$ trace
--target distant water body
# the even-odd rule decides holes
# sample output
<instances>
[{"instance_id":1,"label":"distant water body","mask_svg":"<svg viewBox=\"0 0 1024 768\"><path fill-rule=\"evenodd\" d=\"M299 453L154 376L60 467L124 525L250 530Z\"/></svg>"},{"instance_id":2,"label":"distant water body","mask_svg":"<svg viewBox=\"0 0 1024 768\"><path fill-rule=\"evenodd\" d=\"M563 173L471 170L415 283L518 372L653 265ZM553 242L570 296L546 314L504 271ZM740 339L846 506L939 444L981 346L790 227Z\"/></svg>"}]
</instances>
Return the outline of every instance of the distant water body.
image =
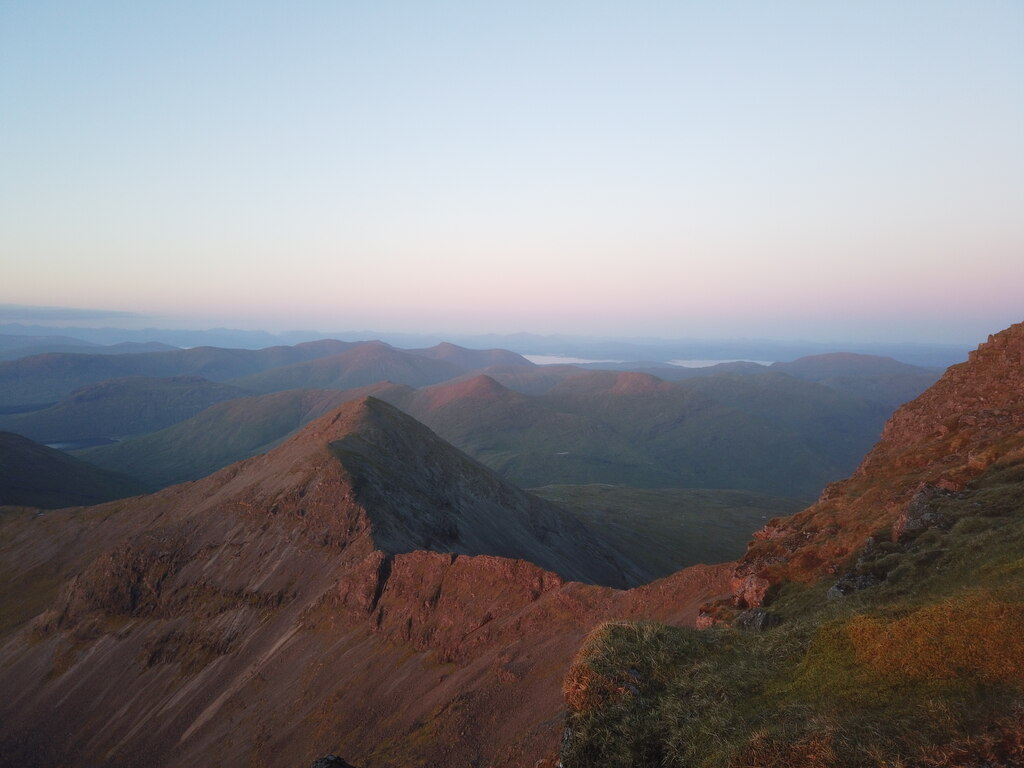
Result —
<instances>
[{"instance_id":1,"label":"distant water body","mask_svg":"<svg viewBox=\"0 0 1024 768\"><path fill-rule=\"evenodd\" d=\"M625 363L630 361L611 359L592 359L568 356L550 355L532 355L528 354L523 356L532 362L539 365L571 364L610 363ZM680 367L695 368L708 367L723 363L746 362L751 362L763 365L771 365L773 361L730 359L683 359L668 361L667 364Z\"/></svg>"},{"instance_id":2,"label":"distant water body","mask_svg":"<svg viewBox=\"0 0 1024 768\"><path fill-rule=\"evenodd\" d=\"M742 362L748 362L766 366L771 365L774 361L734 359L720 359L710 360L689 359L685 360L676 360L668 361L669 364L681 367L694 368L708 367L720 364Z\"/></svg>"},{"instance_id":3,"label":"distant water body","mask_svg":"<svg viewBox=\"0 0 1024 768\"><path fill-rule=\"evenodd\" d=\"M570 364L605 363L620 363L626 361L609 359L590 359L577 357L553 355L532 355L528 354L522 356L530 361L539 365Z\"/></svg>"}]
</instances>

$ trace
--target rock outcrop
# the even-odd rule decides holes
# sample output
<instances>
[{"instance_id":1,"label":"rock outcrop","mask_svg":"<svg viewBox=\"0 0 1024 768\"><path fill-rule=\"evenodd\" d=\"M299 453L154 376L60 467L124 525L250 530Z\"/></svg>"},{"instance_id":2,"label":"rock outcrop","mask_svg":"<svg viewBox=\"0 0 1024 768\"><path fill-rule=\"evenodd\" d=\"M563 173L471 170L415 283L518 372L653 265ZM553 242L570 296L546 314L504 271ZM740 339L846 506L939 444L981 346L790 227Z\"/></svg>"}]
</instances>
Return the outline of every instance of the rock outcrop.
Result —
<instances>
[{"instance_id":1,"label":"rock outcrop","mask_svg":"<svg viewBox=\"0 0 1024 768\"><path fill-rule=\"evenodd\" d=\"M964 363L951 367L936 384L891 416L878 443L850 478L827 486L817 503L793 517L773 520L760 530L733 572L733 598L704 608L701 624L729 619L739 610L755 608L769 599L773 587L785 580L809 581L825 574L837 573L871 536L899 537L908 525L913 526L923 499L936 492L961 490L967 482L998 461L1010 461L1024 454L1024 322L989 337Z\"/></svg>"}]
</instances>

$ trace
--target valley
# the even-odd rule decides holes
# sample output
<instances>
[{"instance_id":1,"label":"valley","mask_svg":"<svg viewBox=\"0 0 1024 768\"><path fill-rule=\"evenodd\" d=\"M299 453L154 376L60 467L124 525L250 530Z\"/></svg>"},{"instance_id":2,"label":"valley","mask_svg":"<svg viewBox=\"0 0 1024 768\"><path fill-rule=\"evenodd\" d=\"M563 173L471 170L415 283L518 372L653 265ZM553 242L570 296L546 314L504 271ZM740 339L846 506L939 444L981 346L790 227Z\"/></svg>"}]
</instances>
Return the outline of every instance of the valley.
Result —
<instances>
[{"instance_id":1,"label":"valley","mask_svg":"<svg viewBox=\"0 0 1024 768\"><path fill-rule=\"evenodd\" d=\"M118 435L118 443L77 452L76 466L118 467L123 483L111 500L0 496L0 686L15 693L0 706L0 765L31 763L186 766L210 761L304 766L337 753L356 766L594 764L596 756L617 755L610 765L791 764L832 754L830 766L873 764L861 757L915 749L920 754L1011 755L1019 698L1012 666L965 666L962 661L919 671L874 667L859 648L901 642L872 653L912 654L916 621L943 621L950 651L971 656L974 639L1016 655L1012 631L965 623L965 612L1016 621L1023 325L997 335L890 418L886 405L935 376L911 366L855 355L742 371L728 369L671 381L638 371L537 366L506 351L400 350L374 343L337 349L325 341L298 352L202 351L217 379L175 369L169 376L118 375L153 363L119 364L113 378L76 385L55 403L5 420L57 441L97 431ZM872 731L871 718L946 707L945 726ZM63 371L60 388L83 380L73 359L2 362L9 382L53 366ZM920 682L886 709L857 708L909 675ZM699 668L712 702L681 684ZM828 707L821 685L841 692L847 717ZM854 650L826 650L838 632L853 633ZM82 355L81 368L108 371L109 357ZM857 688L836 689L835 676L857 669ZM18 455L40 450L29 439L12 435ZM968 749L956 734L972 729L983 736ZM773 703L751 711L736 703L753 698ZM678 711L701 712L697 732ZM762 713L814 712L798 721ZM284 362L237 376L238 367Z\"/></svg>"}]
</instances>

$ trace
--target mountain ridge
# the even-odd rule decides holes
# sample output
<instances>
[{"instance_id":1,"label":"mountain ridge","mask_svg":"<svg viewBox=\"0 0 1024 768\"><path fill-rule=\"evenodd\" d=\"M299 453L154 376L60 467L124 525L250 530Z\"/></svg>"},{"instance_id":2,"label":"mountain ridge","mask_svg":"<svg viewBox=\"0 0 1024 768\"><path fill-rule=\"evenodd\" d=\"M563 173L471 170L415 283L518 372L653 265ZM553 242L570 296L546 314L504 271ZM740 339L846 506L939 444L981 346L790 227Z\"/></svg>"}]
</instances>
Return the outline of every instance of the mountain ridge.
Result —
<instances>
[{"instance_id":1,"label":"mountain ridge","mask_svg":"<svg viewBox=\"0 0 1024 768\"><path fill-rule=\"evenodd\" d=\"M419 550L389 554L375 546L372 506L350 480L364 470L352 464L350 443L333 450L328 445L365 432L382 450L363 454L371 466L394 447L374 434L376 430L420 441L426 428L409 428L410 417L377 400L363 399L322 417L272 451L227 467L213 475L136 499L35 517L25 512L3 520L0 559L3 572L21 574L2 583L0 600L17 608L15 622L0 642L0 685L19 694L0 704L0 763L41 758L67 761L71 744L48 724L69 723L72 733L93 734L76 745L77 756L112 766L146 764L195 765L215 754L232 763L257 759L279 766L335 750L384 765L475 759L483 749L501 765L519 765L524 754L551 751L558 733L549 723L560 709L557 678L531 671L565 663L586 629L611 613L643 613L693 622L700 600L723 591L726 571L702 568L627 592L569 581L522 559ZM543 503L527 515L526 527L541 525L541 538L563 535L546 523ZM297 711L277 709L273 702L300 690L310 703ZM568 552L587 542L584 530L566 526ZM494 719L515 711L502 725L465 715L467 703ZM380 733L380 722L389 717L401 727L398 742ZM268 723L281 732L268 740L249 741ZM122 707L123 696L147 701L129 712ZM313 674L326 659L333 659L333 675ZM443 734L471 733L458 744L446 742ZM391 692L396 679L404 680L401 702ZM459 471L456 486L473 486ZM345 654L359 648L356 664ZM342 706L352 696L361 707Z\"/></svg>"}]
</instances>

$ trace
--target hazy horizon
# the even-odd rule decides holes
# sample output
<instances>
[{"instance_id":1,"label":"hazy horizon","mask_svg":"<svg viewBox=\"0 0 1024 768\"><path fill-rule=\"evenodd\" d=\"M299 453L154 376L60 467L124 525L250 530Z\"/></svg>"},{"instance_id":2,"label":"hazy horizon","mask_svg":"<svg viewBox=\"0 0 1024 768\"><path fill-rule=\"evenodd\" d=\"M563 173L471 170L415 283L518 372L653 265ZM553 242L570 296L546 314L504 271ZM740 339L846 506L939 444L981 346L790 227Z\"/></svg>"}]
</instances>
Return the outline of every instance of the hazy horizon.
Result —
<instances>
[{"instance_id":1,"label":"hazy horizon","mask_svg":"<svg viewBox=\"0 0 1024 768\"><path fill-rule=\"evenodd\" d=\"M407 328L277 328L255 325L210 325L195 317L161 318L140 313L109 311L86 308L0 304L0 335L7 326L65 331L74 337L74 331L125 331L133 335L153 330L157 334L177 332L202 334L215 332L263 334L284 338L302 336L310 338L327 338L333 335L348 339L372 339L379 336L436 338L442 340L495 337L535 337L539 339L563 339L584 341L633 342L682 342L741 343L835 345L840 351L843 344L896 346L900 344L972 348L1002 328L981 333L977 338L934 337L930 338L852 337L841 338L817 337L811 333L786 337L753 333L732 335L722 334L693 335L617 334L514 331L496 331L484 329L444 330Z\"/></svg>"},{"instance_id":2,"label":"hazy horizon","mask_svg":"<svg viewBox=\"0 0 1024 768\"><path fill-rule=\"evenodd\" d=\"M745 338L974 344L1022 318L1024 287L1024 46L1024 5L1009 2L707 3L467 3L356 5L329 2L87 5L45 1L0 5L0 189L0 304L91 309L75 322L129 322L167 327L478 334L518 332L624 338Z\"/></svg>"}]
</instances>

